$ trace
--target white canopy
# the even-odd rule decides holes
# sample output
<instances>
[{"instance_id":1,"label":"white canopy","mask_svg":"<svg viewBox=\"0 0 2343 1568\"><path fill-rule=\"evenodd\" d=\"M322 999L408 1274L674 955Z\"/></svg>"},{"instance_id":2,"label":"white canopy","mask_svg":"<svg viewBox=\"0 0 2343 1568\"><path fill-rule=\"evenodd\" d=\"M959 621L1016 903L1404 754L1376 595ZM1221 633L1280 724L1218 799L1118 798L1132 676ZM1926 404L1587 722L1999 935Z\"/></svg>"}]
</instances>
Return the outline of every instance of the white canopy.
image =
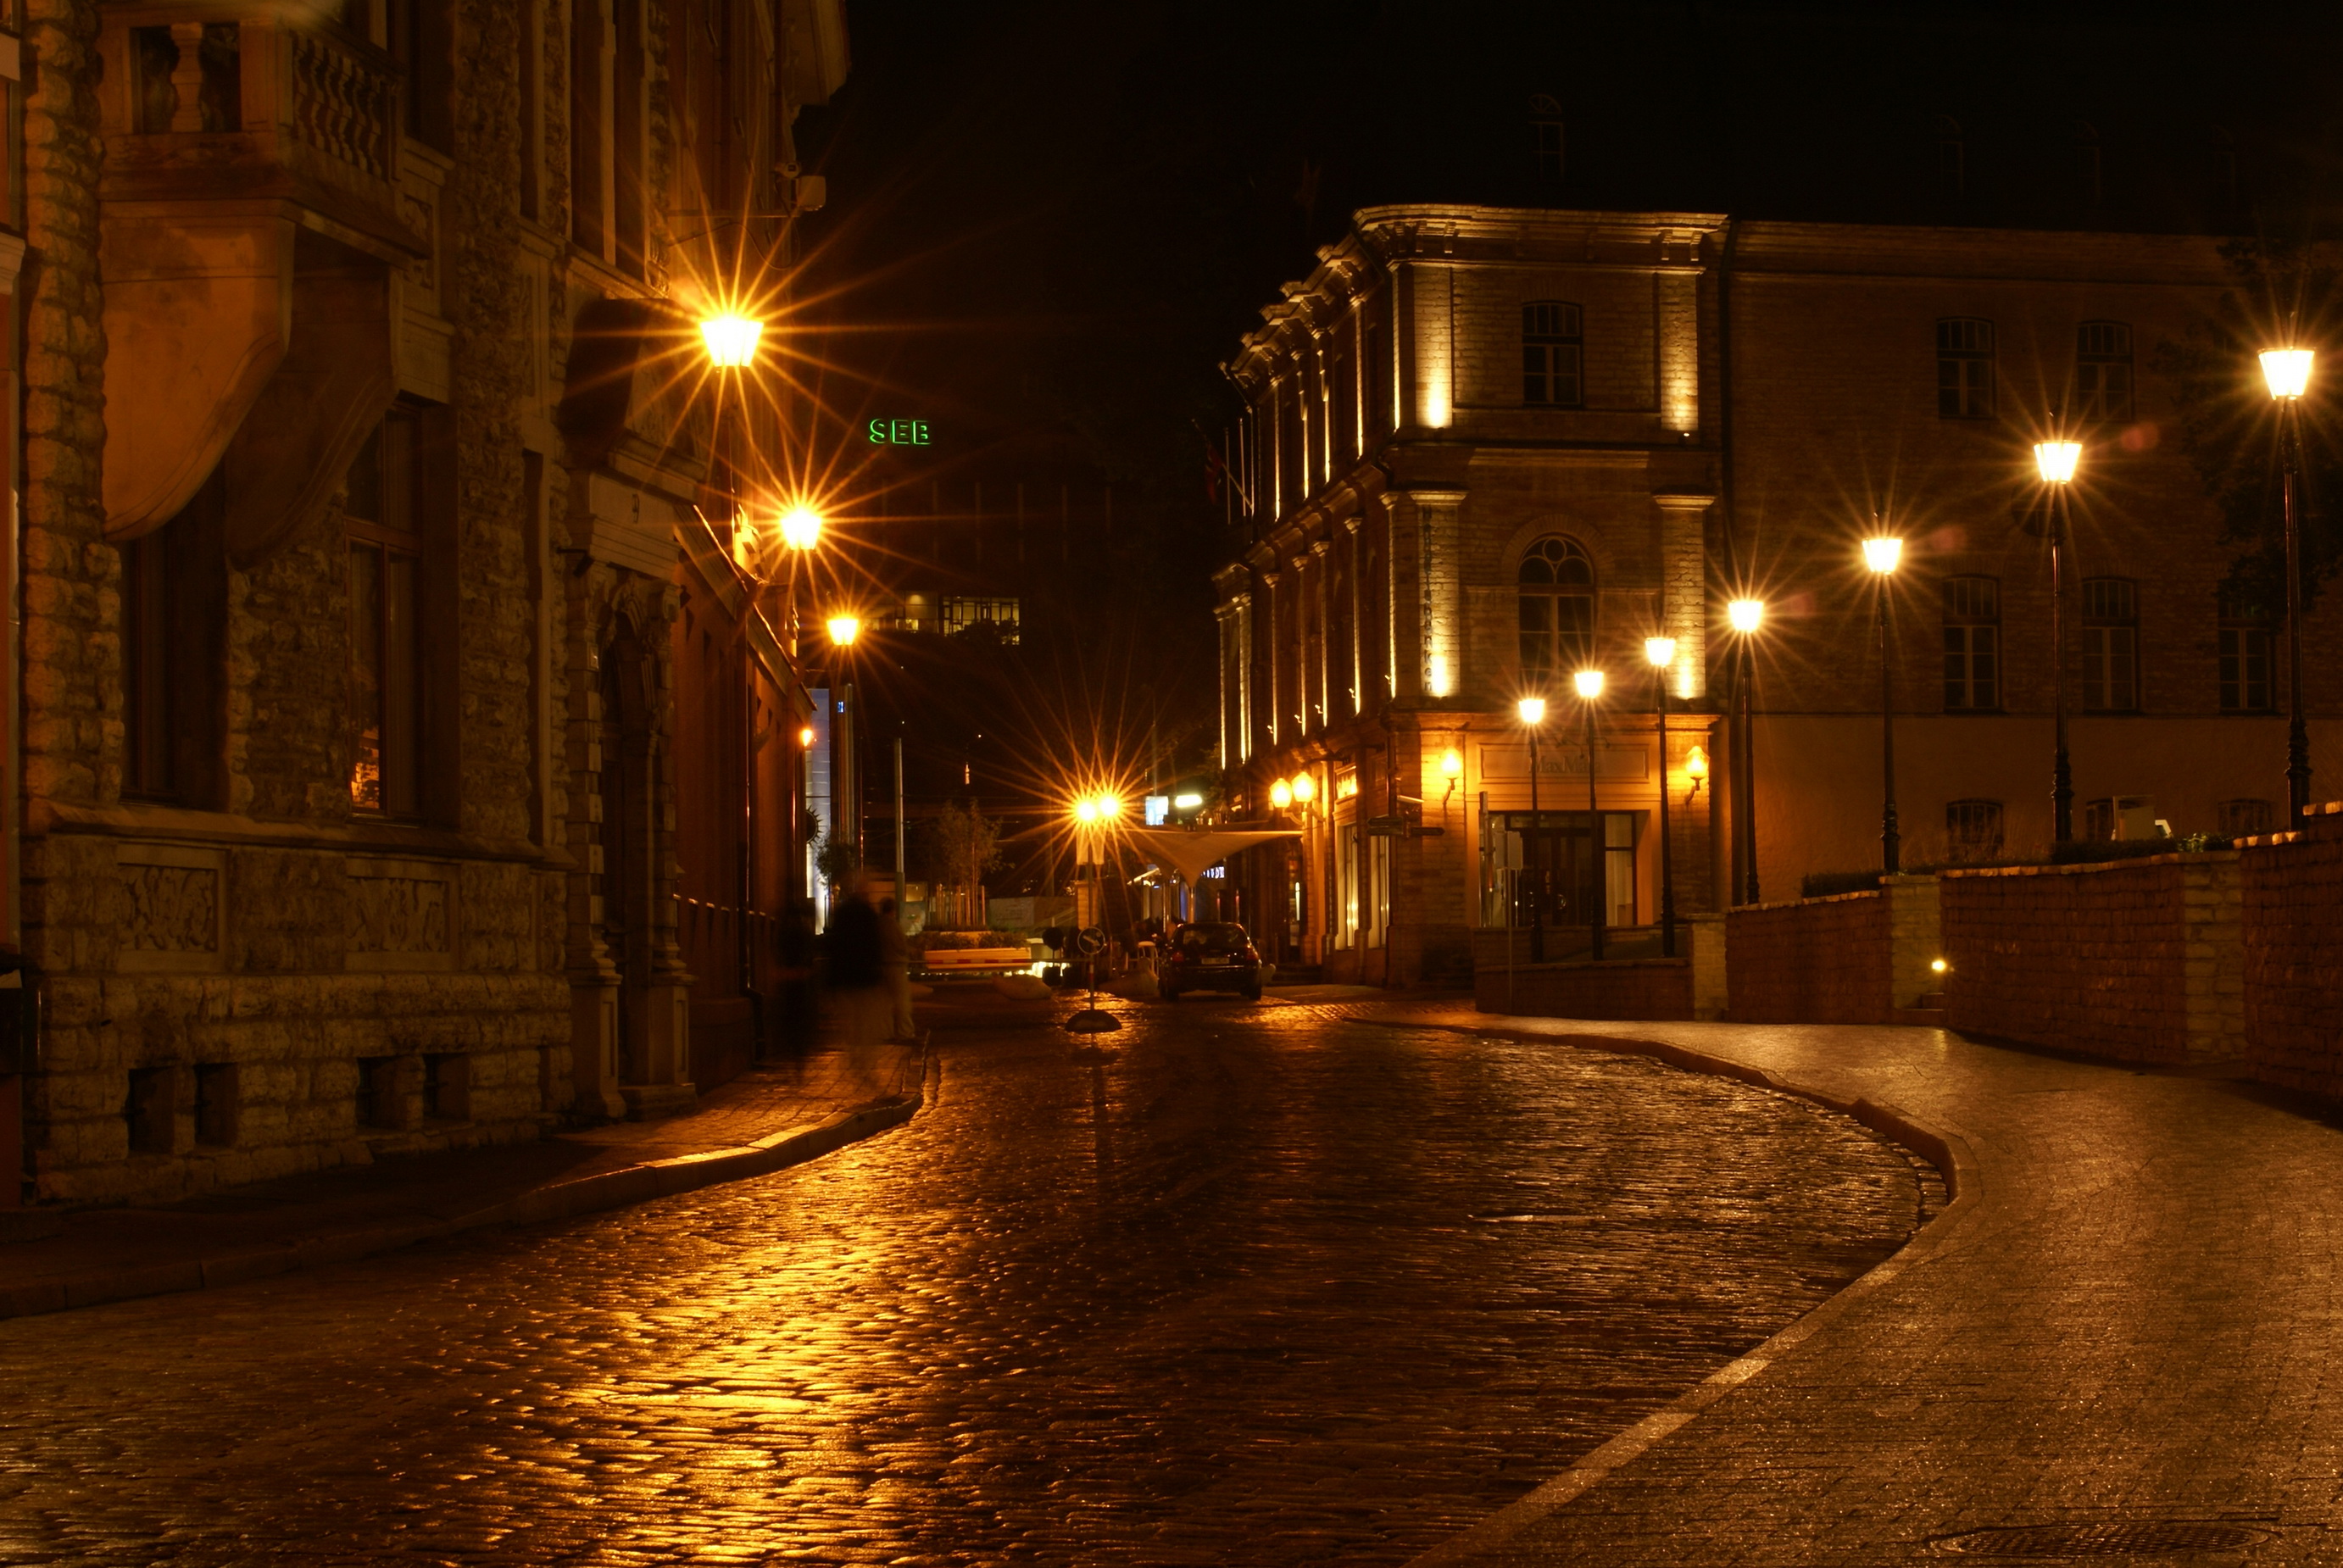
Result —
<instances>
[{"instance_id":1,"label":"white canopy","mask_svg":"<svg viewBox=\"0 0 2343 1568\"><path fill-rule=\"evenodd\" d=\"M1301 836L1297 830L1244 831L1186 831L1142 829L1128 830L1127 839L1141 853L1161 864L1191 885L1209 868L1233 854L1262 842Z\"/></svg>"}]
</instances>

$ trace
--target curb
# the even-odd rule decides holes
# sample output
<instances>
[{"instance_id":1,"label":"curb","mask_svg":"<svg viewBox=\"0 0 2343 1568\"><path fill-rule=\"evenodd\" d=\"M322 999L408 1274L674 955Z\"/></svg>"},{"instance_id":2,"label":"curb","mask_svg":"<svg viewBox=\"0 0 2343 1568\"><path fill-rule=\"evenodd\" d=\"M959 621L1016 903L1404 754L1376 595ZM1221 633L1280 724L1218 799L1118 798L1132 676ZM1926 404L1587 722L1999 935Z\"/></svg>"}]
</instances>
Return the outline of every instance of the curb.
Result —
<instances>
[{"instance_id":1,"label":"curb","mask_svg":"<svg viewBox=\"0 0 2343 1568\"><path fill-rule=\"evenodd\" d=\"M0 1291L0 1318L37 1315L129 1299L219 1287L364 1257L491 1226L525 1225L568 1219L766 1174L799 1164L910 1121L921 1107L925 1094L916 1091L908 1097L831 1115L814 1124L783 1131L743 1146L667 1158L544 1186L452 1218L388 1224L307 1237L295 1241L176 1262L101 1271Z\"/></svg>"},{"instance_id":2,"label":"curb","mask_svg":"<svg viewBox=\"0 0 2343 1568\"><path fill-rule=\"evenodd\" d=\"M1946 1182L1948 1203L1896 1251L1795 1321L1510 1504L1408 1562L1405 1568L1452 1568L1497 1548L1552 1515L1695 1419L1699 1414L1906 1271L1941 1251L1976 1217L1983 1197L1979 1166L1959 1134L1929 1127L1899 1109L1859 1097L1851 1101L1750 1064L1667 1042L1598 1035L1564 1035L1489 1027L1417 1023L1392 1027L1434 1028L1536 1043L1583 1046L1616 1054L1646 1055L1684 1070L1728 1078L1819 1103L1915 1151L1936 1166Z\"/></svg>"}]
</instances>

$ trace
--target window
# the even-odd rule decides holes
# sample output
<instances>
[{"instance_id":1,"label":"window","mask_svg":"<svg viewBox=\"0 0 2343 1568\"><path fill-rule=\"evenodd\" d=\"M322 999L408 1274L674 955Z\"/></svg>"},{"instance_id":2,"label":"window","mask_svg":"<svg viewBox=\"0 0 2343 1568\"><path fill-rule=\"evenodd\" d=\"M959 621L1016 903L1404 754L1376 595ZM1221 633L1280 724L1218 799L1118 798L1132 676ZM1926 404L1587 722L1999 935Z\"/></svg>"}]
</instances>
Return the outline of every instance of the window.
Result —
<instances>
[{"instance_id":1,"label":"window","mask_svg":"<svg viewBox=\"0 0 2343 1568\"><path fill-rule=\"evenodd\" d=\"M224 488L217 471L169 522L120 548L123 704L126 735L122 791L126 797L211 809L218 806L220 730L217 692L225 649L226 563L221 536Z\"/></svg>"},{"instance_id":2,"label":"window","mask_svg":"<svg viewBox=\"0 0 2343 1568\"><path fill-rule=\"evenodd\" d=\"M969 598L947 596L940 598L937 627L941 635L950 636L982 628L1003 646L1016 646L1020 640L1020 600L1012 598Z\"/></svg>"},{"instance_id":3,"label":"window","mask_svg":"<svg viewBox=\"0 0 2343 1568\"><path fill-rule=\"evenodd\" d=\"M2088 711L2131 712L2138 708L2137 585L2126 579L2095 578L2083 583L2083 705Z\"/></svg>"},{"instance_id":4,"label":"window","mask_svg":"<svg viewBox=\"0 0 2343 1568\"><path fill-rule=\"evenodd\" d=\"M2236 838L2261 835L2275 831L2278 812L2273 802L2264 799L2237 799L2219 802L2217 814L2217 830L2223 836Z\"/></svg>"},{"instance_id":5,"label":"window","mask_svg":"<svg viewBox=\"0 0 2343 1568\"><path fill-rule=\"evenodd\" d=\"M1518 573L1520 665L1524 676L1546 676L1580 668L1591 660L1594 617L1594 573L1590 558L1576 542L1554 535L1536 541L1524 555Z\"/></svg>"},{"instance_id":6,"label":"window","mask_svg":"<svg viewBox=\"0 0 2343 1568\"><path fill-rule=\"evenodd\" d=\"M1936 167L1938 188L1943 196L1957 198L1966 195L1965 142L1961 125L1951 116L1939 116L1936 121Z\"/></svg>"},{"instance_id":7,"label":"window","mask_svg":"<svg viewBox=\"0 0 2343 1568\"><path fill-rule=\"evenodd\" d=\"M2112 798L2102 798L2087 801L2085 810L2083 839L2087 841L2100 842L2111 840L2116 837L2116 816L2115 802Z\"/></svg>"},{"instance_id":8,"label":"window","mask_svg":"<svg viewBox=\"0 0 2343 1568\"><path fill-rule=\"evenodd\" d=\"M2219 709L2231 712L2267 712L2273 709L2272 637L2268 618L2260 607L2235 594L2224 592L2219 602L2218 654Z\"/></svg>"},{"instance_id":9,"label":"window","mask_svg":"<svg viewBox=\"0 0 2343 1568\"><path fill-rule=\"evenodd\" d=\"M418 584L421 543L416 513L417 421L413 410L398 409L387 417L351 466L346 502L349 580L351 799L357 809L397 816L417 816L420 809L421 650Z\"/></svg>"},{"instance_id":10,"label":"window","mask_svg":"<svg viewBox=\"0 0 2343 1568\"><path fill-rule=\"evenodd\" d=\"M1946 834L1948 859L1971 861L1993 858L2000 853L2003 841L2003 806L1996 800L1972 799L1950 801L1946 806Z\"/></svg>"},{"instance_id":11,"label":"window","mask_svg":"<svg viewBox=\"0 0 2343 1568\"><path fill-rule=\"evenodd\" d=\"M2213 199L2217 206L2225 209L2235 206L2238 196L2238 167L2236 142L2233 133L2217 127L2212 134L2208 149L2209 174Z\"/></svg>"},{"instance_id":12,"label":"window","mask_svg":"<svg viewBox=\"0 0 2343 1568\"><path fill-rule=\"evenodd\" d=\"M1936 325L1940 417L1950 418L1990 418L1995 412L1995 334L1993 322L1977 318L1941 318Z\"/></svg>"},{"instance_id":13,"label":"window","mask_svg":"<svg viewBox=\"0 0 2343 1568\"><path fill-rule=\"evenodd\" d=\"M1991 710L1999 708L1998 667L1999 613L1997 579L1985 577L1955 577L1944 583L1945 708L1949 711Z\"/></svg>"},{"instance_id":14,"label":"window","mask_svg":"<svg viewBox=\"0 0 2343 1568\"><path fill-rule=\"evenodd\" d=\"M2131 329L2125 324L2107 320L2083 323L2078 330L2077 381L2078 417L2086 421L2129 421L2133 417L2133 363Z\"/></svg>"},{"instance_id":15,"label":"window","mask_svg":"<svg viewBox=\"0 0 2343 1568\"><path fill-rule=\"evenodd\" d=\"M1534 171L1540 177L1551 180L1561 179L1565 170L1565 128L1559 102L1549 95L1536 95L1530 101L1530 126Z\"/></svg>"},{"instance_id":16,"label":"window","mask_svg":"<svg viewBox=\"0 0 2343 1568\"><path fill-rule=\"evenodd\" d=\"M2088 123L2077 122L2072 128L2069 154L2074 196L2086 206L2097 206L2102 196L2100 142L2097 129Z\"/></svg>"},{"instance_id":17,"label":"window","mask_svg":"<svg viewBox=\"0 0 2343 1568\"><path fill-rule=\"evenodd\" d=\"M1577 305L1554 301L1533 301L1523 307L1523 400L1526 404L1558 407L1577 407L1583 404L1581 361L1583 343L1581 309Z\"/></svg>"}]
</instances>

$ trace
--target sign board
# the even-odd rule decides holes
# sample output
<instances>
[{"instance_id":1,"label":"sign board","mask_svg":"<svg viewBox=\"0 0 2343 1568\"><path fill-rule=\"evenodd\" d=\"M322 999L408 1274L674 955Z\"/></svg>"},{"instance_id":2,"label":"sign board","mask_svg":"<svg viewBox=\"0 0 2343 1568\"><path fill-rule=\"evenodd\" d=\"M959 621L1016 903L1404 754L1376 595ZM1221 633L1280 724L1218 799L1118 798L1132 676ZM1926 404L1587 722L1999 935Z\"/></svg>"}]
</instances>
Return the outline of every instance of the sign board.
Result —
<instances>
[{"instance_id":1,"label":"sign board","mask_svg":"<svg viewBox=\"0 0 2343 1568\"><path fill-rule=\"evenodd\" d=\"M866 428L869 440L873 444L909 447L926 447L932 444L930 427L924 420L873 418L868 421Z\"/></svg>"},{"instance_id":2,"label":"sign board","mask_svg":"<svg viewBox=\"0 0 2343 1568\"><path fill-rule=\"evenodd\" d=\"M1651 752L1648 748L1597 745L1597 777L1601 779L1642 780L1650 778ZM1481 749L1481 775L1485 780L1529 780L1529 749L1524 745L1483 745ZM1585 747L1564 742L1540 745L1537 771L1540 780L1587 778Z\"/></svg>"}]
</instances>

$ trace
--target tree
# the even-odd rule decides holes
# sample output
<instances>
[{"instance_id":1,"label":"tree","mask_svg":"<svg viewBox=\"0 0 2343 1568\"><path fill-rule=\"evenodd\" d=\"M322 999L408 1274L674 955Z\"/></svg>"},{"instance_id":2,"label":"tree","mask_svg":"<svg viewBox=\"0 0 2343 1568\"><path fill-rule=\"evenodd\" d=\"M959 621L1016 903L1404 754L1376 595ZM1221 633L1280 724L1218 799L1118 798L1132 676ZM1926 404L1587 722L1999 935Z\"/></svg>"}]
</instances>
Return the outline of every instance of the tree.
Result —
<instances>
[{"instance_id":1,"label":"tree","mask_svg":"<svg viewBox=\"0 0 2343 1568\"><path fill-rule=\"evenodd\" d=\"M937 815L920 823L917 835L918 864L923 879L943 884L971 885L980 881L985 873L1000 869L1006 861L998 848L1001 824L984 815L979 807L947 804Z\"/></svg>"},{"instance_id":2,"label":"tree","mask_svg":"<svg viewBox=\"0 0 2343 1568\"><path fill-rule=\"evenodd\" d=\"M816 869L832 889L846 887L853 879L860 865L860 852L854 841L826 834L818 843L815 858Z\"/></svg>"},{"instance_id":3,"label":"tree","mask_svg":"<svg viewBox=\"0 0 2343 1568\"><path fill-rule=\"evenodd\" d=\"M2330 254L2266 238L2231 241L2221 248L2234 280L2210 315L2193 322L2182 339L2160 342L2153 363L2175 383L2181 440L2223 519L2223 540L2237 549L2223 587L2236 603L2273 620L2285 602L2283 520L2280 503L2276 408L2260 374L2258 354L2289 336L2307 347L2326 346L2343 319L2343 279ZM2343 492L2343 453L2320 421L2319 379L2316 377L2300 411L2302 479L2299 511L2303 588L2306 608L2343 559L2343 546L2330 498Z\"/></svg>"}]
</instances>

